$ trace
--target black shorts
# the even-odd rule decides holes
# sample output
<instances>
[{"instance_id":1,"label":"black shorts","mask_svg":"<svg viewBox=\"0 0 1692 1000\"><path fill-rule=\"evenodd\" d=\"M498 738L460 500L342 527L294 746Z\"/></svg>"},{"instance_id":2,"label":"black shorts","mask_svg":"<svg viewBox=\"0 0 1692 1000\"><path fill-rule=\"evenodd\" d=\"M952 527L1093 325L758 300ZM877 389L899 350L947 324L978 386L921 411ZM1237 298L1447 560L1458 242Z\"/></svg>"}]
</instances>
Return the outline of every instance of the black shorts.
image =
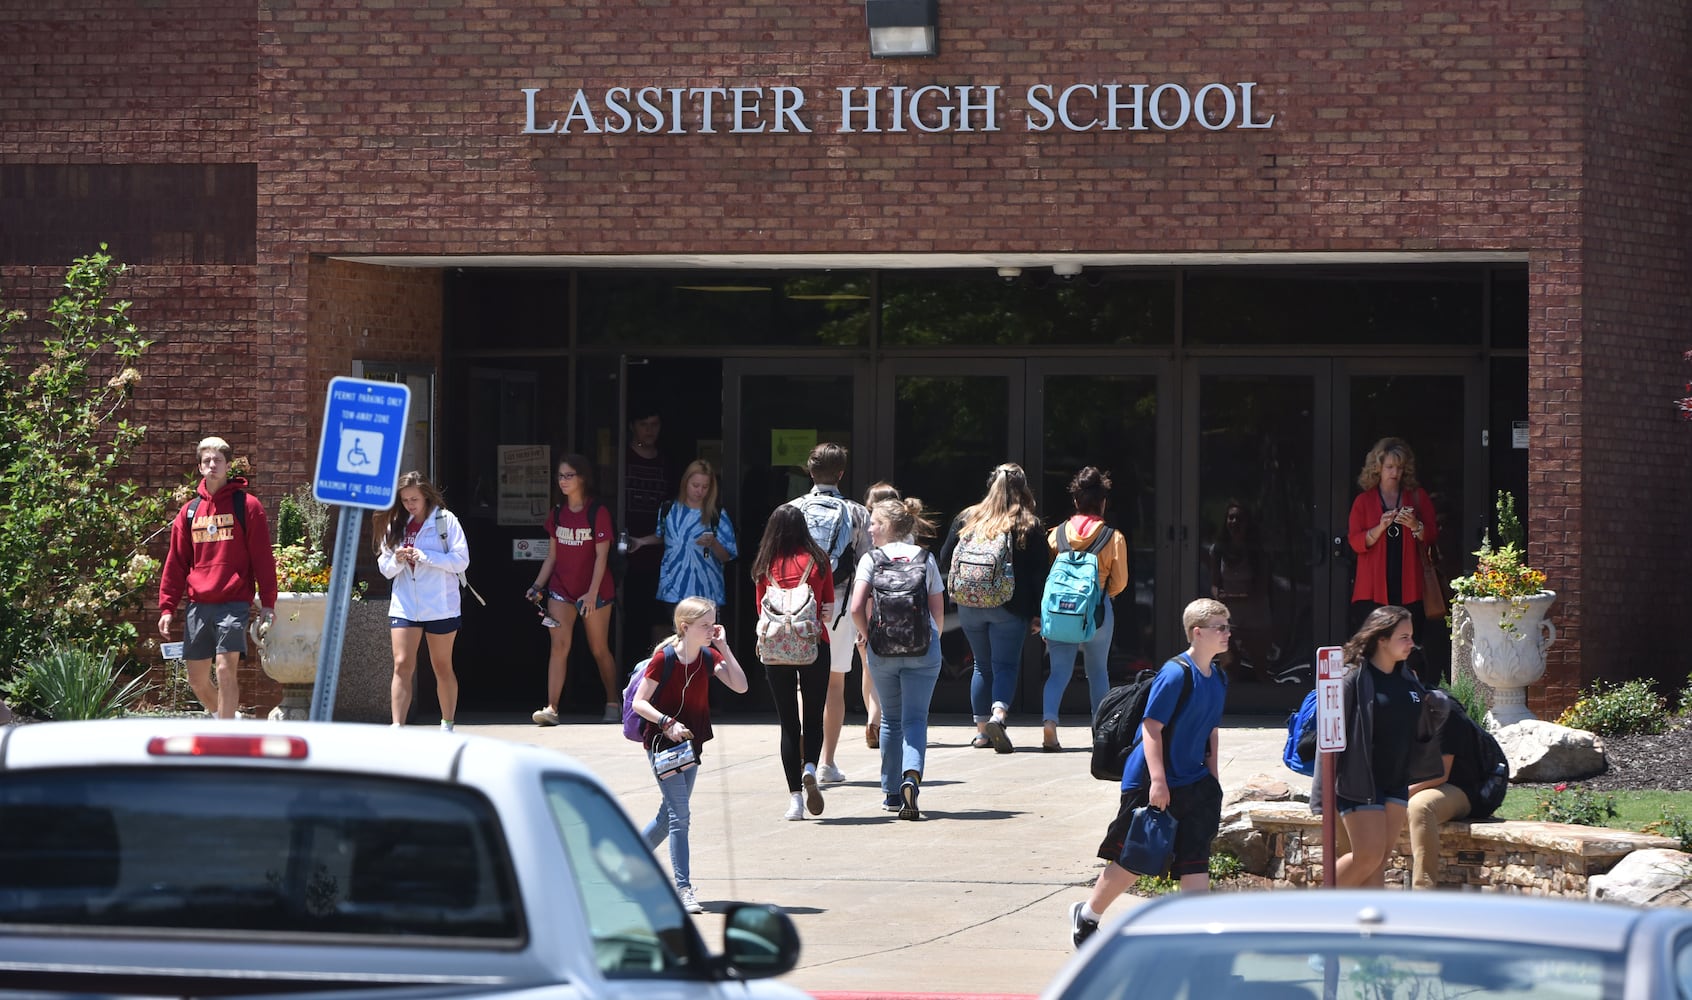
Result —
<instances>
[{"instance_id":1,"label":"black shorts","mask_svg":"<svg viewBox=\"0 0 1692 1000\"><path fill-rule=\"evenodd\" d=\"M1215 776L1208 774L1193 784L1171 789L1168 811L1177 821L1177 826L1171 872L1174 877L1208 872L1212 845L1220 826L1222 790ZM1097 856L1109 862L1118 863L1134 809L1147 804L1149 787L1137 787L1121 794L1119 810L1098 849Z\"/></svg>"}]
</instances>

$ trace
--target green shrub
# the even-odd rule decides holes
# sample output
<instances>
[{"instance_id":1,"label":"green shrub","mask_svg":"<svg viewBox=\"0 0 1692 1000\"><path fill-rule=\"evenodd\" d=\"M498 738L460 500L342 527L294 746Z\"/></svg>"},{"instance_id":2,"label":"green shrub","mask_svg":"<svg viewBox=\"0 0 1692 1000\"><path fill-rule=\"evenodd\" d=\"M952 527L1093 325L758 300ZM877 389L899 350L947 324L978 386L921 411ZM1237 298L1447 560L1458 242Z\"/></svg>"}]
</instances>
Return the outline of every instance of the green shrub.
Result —
<instances>
[{"instance_id":1,"label":"green shrub","mask_svg":"<svg viewBox=\"0 0 1692 1000\"><path fill-rule=\"evenodd\" d=\"M297 545L303 545L306 541L306 529L303 516L297 503L292 496L284 495L277 505L275 522L274 545L279 548Z\"/></svg>"},{"instance_id":2,"label":"green shrub","mask_svg":"<svg viewBox=\"0 0 1692 1000\"><path fill-rule=\"evenodd\" d=\"M1466 675L1454 676L1451 681L1441 686L1446 693L1461 706L1470 719L1484 726L1488 707L1471 675Z\"/></svg>"},{"instance_id":3,"label":"green shrub","mask_svg":"<svg viewBox=\"0 0 1692 1000\"><path fill-rule=\"evenodd\" d=\"M1619 816L1614 795L1599 795L1586 789L1559 782L1533 809L1528 818L1533 820L1598 827L1609 826L1609 821Z\"/></svg>"},{"instance_id":4,"label":"green shrub","mask_svg":"<svg viewBox=\"0 0 1692 1000\"><path fill-rule=\"evenodd\" d=\"M1146 875L1138 876L1132 891L1137 895L1150 896L1158 896L1177 891L1179 887L1178 882L1167 874L1154 876Z\"/></svg>"},{"instance_id":5,"label":"green shrub","mask_svg":"<svg viewBox=\"0 0 1692 1000\"><path fill-rule=\"evenodd\" d=\"M1244 867L1239 858L1230 851L1213 851L1209 864L1209 872L1212 882L1224 882L1238 877L1244 874Z\"/></svg>"},{"instance_id":6,"label":"green shrub","mask_svg":"<svg viewBox=\"0 0 1692 1000\"><path fill-rule=\"evenodd\" d=\"M1558 724L1603 735L1653 734L1662 732L1667 725L1667 710L1662 698L1655 693L1653 680L1634 679L1612 687L1599 680L1557 719Z\"/></svg>"},{"instance_id":7,"label":"green shrub","mask_svg":"<svg viewBox=\"0 0 1692 1000\"><path fill-rule=\"evenodd\" d=\"M80 648L53 646L27 660L9 686L10 694L33 714L53 721L70 721L115 718L127 714L150 689L143 675L125 679L116 668L116 654L109 650L98 653Z\"/></svg>"},{"instance_id":8,"label":"green shrub","mask_svg":"<svg viewBox=\"0 0 1692 1000\"><path fill-rule=\"evenodd\" d=\"M1646 825L1644 832L1675 838L1679 843L1679 849L1684 852L1692 852L1692 821L1682 812L1665 806L1662 811L1661 819Z\"/></svg>"},{"instance_id":9,"label":"green shrub","mask_svg":"<svg viewBox=\"0 0 1692 1000\"><path fill-rule=\"evenodd\" d=\"M37 324L20 311L0 307L0 407L0 543L0 680L55 644L139 657L136 613L156 585L158 564L149 554L149 544L169 528L165 492L137 487L119 474L140 448L146 429L124 419L142 377L139 367L149 342L137 334L125 301L108 302L108 292L125 269L102 251L77 260L67 271L63 291Z\"/></svg>"},{"instance_id":10,"label":"green shrub","mask_svg":"<svg viewBox=\"0 0 1692 1000\"><path fill-rule=\"evenodd\" d=\"M1692 715L1692 675L1690 675L1680 691L1677 705L1678 715L1685 716Z\"/></svg>"}]
</instances>

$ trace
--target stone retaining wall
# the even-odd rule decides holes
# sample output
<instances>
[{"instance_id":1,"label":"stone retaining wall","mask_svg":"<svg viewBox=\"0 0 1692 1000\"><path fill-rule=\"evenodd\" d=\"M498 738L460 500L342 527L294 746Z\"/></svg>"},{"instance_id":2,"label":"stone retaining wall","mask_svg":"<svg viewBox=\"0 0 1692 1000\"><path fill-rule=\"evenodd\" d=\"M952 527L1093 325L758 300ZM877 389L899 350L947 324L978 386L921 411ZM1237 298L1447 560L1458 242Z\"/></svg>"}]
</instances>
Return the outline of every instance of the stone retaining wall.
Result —
<instances>
[{"instance_id":1,"label":"stone retaining wall","mask_svg":"<svg viewBox=\"0 0 1692 1000\"><path fill-rule=\"evenodd\" d=\"M1625 831L1552 823L1517 821L1454 821L1442 827L1439 887L1586 898L1588 877L1606 873L1632 851L1649 848L1677 848L1677 842L1669 838ZM1321 820L1303 802L1244 803L1225 812L1219 840L1239 856L1247 871L1270 878L1279 885L1293 887L1321 885L1323 853ZM1388 886L1409 886L1411 853L1407 832L1396 845L1385 872ZM1340 850L1346 850L1343 829L1340 835Z\"/></svg>"}]
</instances>

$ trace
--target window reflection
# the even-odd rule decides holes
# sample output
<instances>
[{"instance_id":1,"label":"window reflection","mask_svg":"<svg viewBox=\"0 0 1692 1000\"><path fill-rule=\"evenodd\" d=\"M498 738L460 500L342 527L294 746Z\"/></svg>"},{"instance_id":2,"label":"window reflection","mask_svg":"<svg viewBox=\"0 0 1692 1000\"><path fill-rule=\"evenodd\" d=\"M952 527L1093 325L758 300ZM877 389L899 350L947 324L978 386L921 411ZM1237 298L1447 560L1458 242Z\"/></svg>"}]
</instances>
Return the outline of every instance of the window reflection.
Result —
<instances>
[{"instance_id":1,"label":"window reflection","mask_svg":"<svg viewBox=\"0 0 1692 1000\"><path fill-rule=\"evenodd\" d=\"M871 319L871 278L867 273L715 271L584 271L579 273L579 341L583 346L660 347L755 345L854 347L867 345Z\"/></svg>"},{"instance_id":2,"label":"window reflection","mask_svg":"<svg viewBox=\"0 0 1692 1000\"><path fill-rule=\"evenodd\" d=\"M1161 272L1086 272L1071 280L1058 279L1045 269L1031 269L1010 283L984 268L965 271L885 272L881 279L882 341L886 346L909 347L1016 345L1157 345L1173 341L1174 279Z\"/></svg>"}]
</instances>

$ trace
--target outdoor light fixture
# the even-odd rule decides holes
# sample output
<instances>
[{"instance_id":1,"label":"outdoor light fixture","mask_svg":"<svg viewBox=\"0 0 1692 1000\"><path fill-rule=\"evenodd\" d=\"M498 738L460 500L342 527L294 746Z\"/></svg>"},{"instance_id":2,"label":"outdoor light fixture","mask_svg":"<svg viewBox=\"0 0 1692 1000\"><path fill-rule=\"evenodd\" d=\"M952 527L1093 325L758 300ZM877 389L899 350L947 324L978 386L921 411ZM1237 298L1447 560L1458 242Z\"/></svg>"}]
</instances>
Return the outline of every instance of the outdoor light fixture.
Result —
<instances>
[{"instance_id":1,"label":"outdoor light fixture","mask_svg":"<svg viewBox=\"0 0 1692 1000\"><path fill-rule=\"evenodd\" d=\"M937 55L938 0L865 0L866 21L869 33L871 56L876 57L920 57Z\"/></svg>"}]
</instances>

